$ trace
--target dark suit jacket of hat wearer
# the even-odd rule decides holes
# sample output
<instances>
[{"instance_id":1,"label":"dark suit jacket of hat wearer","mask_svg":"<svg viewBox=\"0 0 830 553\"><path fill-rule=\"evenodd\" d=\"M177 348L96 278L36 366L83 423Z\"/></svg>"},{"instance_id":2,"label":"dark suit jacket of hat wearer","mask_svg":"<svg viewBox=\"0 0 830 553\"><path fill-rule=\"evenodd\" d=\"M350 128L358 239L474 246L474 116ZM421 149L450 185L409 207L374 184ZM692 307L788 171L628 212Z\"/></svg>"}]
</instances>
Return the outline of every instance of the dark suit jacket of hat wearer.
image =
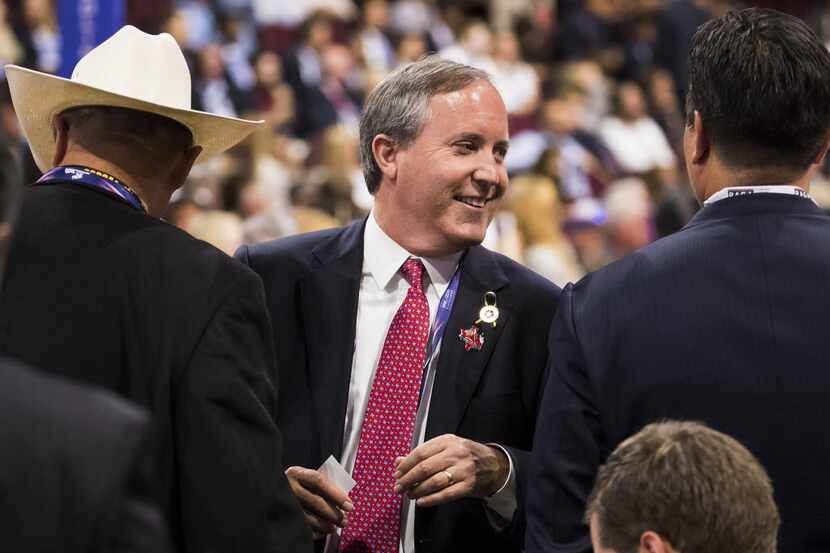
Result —
<instances>
[{"instance_id":1,"label":"dark suit jacket of hat wearer","mask_svg":"<svg viewBox=\"0 0 830 553\"><path fill-rule=\"evenodd\" d=\"M0 358L0 509L0 533L3 550L18 553L39 553L46 552L87 553L111 551L129 551L137 553L162 553L168 551L167 534L161 514L146 497L140 467L146 451L149 417L145 411L112 394L38 372L6 358Z\"/></svg>"},{"instance_id":2,"label":"dark suit jacket of hat wearer","mask_svg":"<svg viewBox=\"0 0 830 553\"><path fill-rule=\"evenodd\" d=\"M505 257L479 246L469 249L463 261L459 290L442 342L426 431L426 440L449 432L484 443L496 442L508 448L515 463L520 506L526 489L525 473L537 417L537 409L545 374L548 329L557 305L559 290L555 285ZM285 464L316 468L331 454L340 459L355 339L358 296L363 260L363 221L344 228L301 235L241 249L236 255L262 277L273 324L281 379L278 420L285 433ZM415 541L417 553L460 551L501 552L519 551L524 526L522 509L504 534L498 534L487 520L482 500L467 499L433 508L417 508L415 522ZM495 290L500 314L496 329L486 328L483 350L466 352L458 337L460 329L470 327L477 318L486 291Z\"/></svg>"},{"instance_id":3,"label":"dark suit jacket of hat wearer","mask_svg":"<svg viewBox=\"0 0 830 553\"><path fill-rule=\"evenodd\" d=\"M772 193L726 199L702 208L685 228L565 288L552 332L552 368L541 408L531 473L534 483L528 499L528 553L591 551L588 530L582 521L585 502L599 466L623 439L648 423L667 418L701 421L742 441L769 471L781 515L780 552L816 553L830 551L830 442L827 425L830 418L830 220L811 200Z\"/></svg>"},{"instance_id":4,"label":"dark suit jacket of hat wearer","mask_svg":"<svg viewBox=\"0 0 830 553\"><path fill-rule=\"evenodd\" d=\"M70 183L60 183L27 189L10 251L0 306L0 350L30 364L108 388L149 408L160 445L157 472L162 484L162 504L167 514L175 544L184 552L299 552L311 548L310 535L281 469L282 441L274 421L276 376L270 329L260 280L254 273L209 245L164 222L145 215L105 193Z\"/></svg>"}]
</instances>

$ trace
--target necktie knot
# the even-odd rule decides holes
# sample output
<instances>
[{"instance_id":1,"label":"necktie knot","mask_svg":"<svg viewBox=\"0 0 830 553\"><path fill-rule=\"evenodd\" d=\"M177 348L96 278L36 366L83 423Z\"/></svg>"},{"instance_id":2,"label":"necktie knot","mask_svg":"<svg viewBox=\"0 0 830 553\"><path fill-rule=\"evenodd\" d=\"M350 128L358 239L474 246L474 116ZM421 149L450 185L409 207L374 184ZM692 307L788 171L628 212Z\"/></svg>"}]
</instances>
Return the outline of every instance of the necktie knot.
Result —
<instances>
[{"instance_id":1,"label":"necktie knot","mask_svg":"<svg viewBox=\"0 0 830 553\"><path fill-rule=\"evenodd\" d=\"M402 274L409 284L417 291L423 291L422 278L424 267L420 259L410 258L405 261L400 270Z\"/></svg>"}]
</instances>

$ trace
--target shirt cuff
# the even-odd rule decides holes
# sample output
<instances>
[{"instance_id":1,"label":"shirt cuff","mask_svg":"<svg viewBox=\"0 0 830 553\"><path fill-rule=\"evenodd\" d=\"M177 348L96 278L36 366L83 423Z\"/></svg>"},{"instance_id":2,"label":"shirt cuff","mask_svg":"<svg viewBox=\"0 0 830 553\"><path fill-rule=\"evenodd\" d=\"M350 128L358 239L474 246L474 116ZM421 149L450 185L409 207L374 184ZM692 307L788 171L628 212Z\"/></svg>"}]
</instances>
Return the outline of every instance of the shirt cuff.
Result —
<instances>
[{"instance_id":1,"label":"shirt cuff","mask_svg":"<svg viewBox=\"0 0 830 553\"><path fill-rule=\"evenodd\" d=\"M485 445L499 448L507 457L509 464L509 472L507 478L499 490L484 499L485 507L485 512L490 523L497 531L502 531L508 527L511 523L518 505L516 487L516 479L513 461L507 449L500 445L495 443L489 443Z\"/></svg>"}]
</instances>

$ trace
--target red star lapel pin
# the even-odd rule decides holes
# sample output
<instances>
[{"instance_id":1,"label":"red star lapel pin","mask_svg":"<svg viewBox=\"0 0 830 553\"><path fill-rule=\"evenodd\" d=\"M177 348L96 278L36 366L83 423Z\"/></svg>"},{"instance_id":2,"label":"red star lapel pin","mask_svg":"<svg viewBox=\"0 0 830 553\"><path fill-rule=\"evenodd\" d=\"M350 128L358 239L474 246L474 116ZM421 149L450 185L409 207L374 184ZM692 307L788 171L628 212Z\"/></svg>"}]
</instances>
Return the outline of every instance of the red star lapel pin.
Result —
<instances>
[{"instance_id":1,"label":"red star lapel pin","mask_svg":"<svg viewBox=\"0 0 830 553\"><path fill-rule=\"evenodd\" d=\"M460 331L459 338L464 345L465 351L470 351L471 349L480 350L482 349L484 342L484 335L475 324L468 329L461 329Z\"/></svg>"}]
</instances>

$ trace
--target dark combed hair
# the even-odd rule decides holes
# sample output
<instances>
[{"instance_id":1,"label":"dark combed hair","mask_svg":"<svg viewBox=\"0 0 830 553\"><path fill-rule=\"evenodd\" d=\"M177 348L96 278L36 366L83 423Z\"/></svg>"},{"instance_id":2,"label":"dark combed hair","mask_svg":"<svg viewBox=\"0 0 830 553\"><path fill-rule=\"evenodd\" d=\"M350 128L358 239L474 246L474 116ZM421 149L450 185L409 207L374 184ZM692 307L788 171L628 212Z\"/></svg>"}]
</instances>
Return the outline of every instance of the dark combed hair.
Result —
<instances>
[{"instance_id":1,"label":"dark combed hair","mask_svg":"<svg viewBox=\"0 0 830 553\"><path fill-rule=\"evenodd\" d=\"M687 124L692 125L695 109L700 113L704 128L724 162L735 168L772 167L804 170L819 152L830 124L830 54L819 39L807 25L797 18L769 9L751 8L728 13L701 26L693 37L689 58L689 89L687 93Z\"/></svg>"},{"instance_id":2,"label":"dark combed hair","mask_svg":"<svg viewBox=\"0 0 830 553\"><path fill-rule=\"evenodd\" d=\"M586 522L597 516L600 545L621 553L635 553L643 532L653 531L670 543L675 550L687 553L775 553L780 520L769 477L757 459L735 439L695 422L667 421L648 425L618 446L599 470L596 482L587 503Z\"/></svg>"}]
</instances>

